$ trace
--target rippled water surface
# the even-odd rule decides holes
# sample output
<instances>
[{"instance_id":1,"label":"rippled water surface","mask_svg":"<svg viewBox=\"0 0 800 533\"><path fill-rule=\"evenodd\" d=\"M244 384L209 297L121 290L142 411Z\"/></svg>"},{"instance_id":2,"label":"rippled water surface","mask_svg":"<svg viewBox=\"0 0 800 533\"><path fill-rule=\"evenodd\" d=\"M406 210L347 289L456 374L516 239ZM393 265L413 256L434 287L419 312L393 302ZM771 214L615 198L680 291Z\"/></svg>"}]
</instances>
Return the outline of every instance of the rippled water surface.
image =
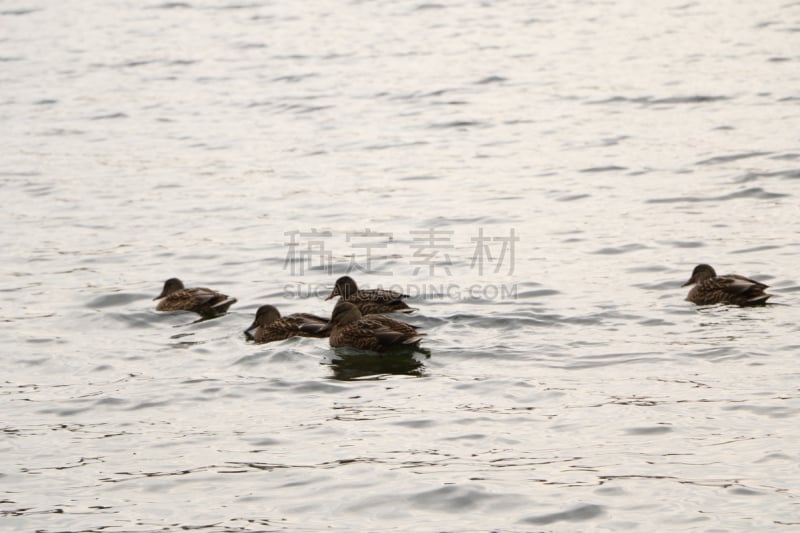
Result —
<instances>
[{"instance_id":1,"label":"rippled water surface","mask_svg":"<svg viewBox=\"0 0 800 533\"><path fill-rule=\"evenodd\" d=\"M792 531L800 527L800 319L796 273L800 241L800 3L784 1L642 2L132 2L4 0L0 4L1 282L0 529L23 531L488 531ZM259 304L272 303L283 312L330 314L332 281L347 271L364 287L401 287L418 310L406 319L426 329L425 352L403 359L353 358L309 337L256 346L242 336ZM766 282L774 296L766 308L693 307L681 285L700 262ZM157 314L152 299L169 276L238 297L227 316L201 322L189 314Z\"/></svg>"}]
</instances>

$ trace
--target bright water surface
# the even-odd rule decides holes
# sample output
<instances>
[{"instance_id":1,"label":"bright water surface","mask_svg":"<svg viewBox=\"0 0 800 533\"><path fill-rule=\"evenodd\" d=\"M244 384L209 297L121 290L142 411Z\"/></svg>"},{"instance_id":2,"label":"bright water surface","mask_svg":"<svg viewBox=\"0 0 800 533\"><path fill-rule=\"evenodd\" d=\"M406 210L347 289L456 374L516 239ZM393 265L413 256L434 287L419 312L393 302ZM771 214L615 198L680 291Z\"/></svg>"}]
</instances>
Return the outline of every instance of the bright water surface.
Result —
<instances>
[{"instance_id":1,"label":"bright water surface","mask_svg":"<svg viewBox=\"0 0 800 533\"><path fill-rule=\"evenodd\" d=\"M0 6L1 228L0 530L8 531L276 531L796 531L800 526L800 309L797 259L800 245L800 4L789 0L686 2L397 2L393 1L183 2L2 0ZM422 366L346 366L322 340L296 339L269 345L248 344L242 334L259 304L270 303L287 312L331 312L323 298L347 267L363 287L400 285L420 310L407 319L427 329ZM694 307L680 286L699 262L766 281L775 297L764 308ZM202 322L187 314L156 314L152 299L171 275L239 298L227 316Z\"/></svg>"}]
</instances>

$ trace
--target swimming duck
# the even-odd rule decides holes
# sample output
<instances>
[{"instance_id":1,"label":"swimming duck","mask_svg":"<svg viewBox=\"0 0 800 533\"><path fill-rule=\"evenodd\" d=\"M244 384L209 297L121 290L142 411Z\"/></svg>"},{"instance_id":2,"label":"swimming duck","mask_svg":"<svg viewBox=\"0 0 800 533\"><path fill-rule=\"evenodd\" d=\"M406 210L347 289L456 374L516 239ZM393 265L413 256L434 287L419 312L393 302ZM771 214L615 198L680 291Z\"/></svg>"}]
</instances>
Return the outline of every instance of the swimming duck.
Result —
<instances>
[{"instance_id":1,"label":"swimming duck","mask_svg":"<svg viewBox=\"0 0 800 533\"><path fill-rule=\"evenodd\" d=\"M311 337L325 337L329 336L329 331L319 332L328 323L327 319L310 314L298 313L282 316L276 307L269 305L263 305L257 309L254 321L244 332L247 338L258 343L266 343L289 338L294 336Z\"/></svg>"},{"instance_id":2,"label":"swimming duck","mask_svg":"<svg viewBox=\"0 0 800 533\"><path fill-rule=\"evenodd\" d=\"M381 315L371 315L364 317L357 306L349 302L339 301L334 309L330 321L323 329L330 330L330 337L329 342L332 347L349 347L380 352L399 347L415 347L425 334L418 332L415 326Z\"/></svg>"},{"instance_id":3,"label":"swimming duck","mask_svg":"<svg viewBox=\"0 0 800 533\"><path fill-rule=\"evenodd\" d=\"M745 277L733 274L718 276L713 268L706 264L700 264L695 267L689 280L682 286L693 285L686 299L698 305L704 305L724 303L745 306L763 305L771 295L763 291L769 286Z\"/></svg>"},{"instance_id":4,"label":"swimming duck","mask_svg":"<svg viewBox=\"0 0 800 533\"><path fill-rule=\"evenodd\" d=\"M225 314L230 306L238 300L208 288L185 288L180 279L176 278L170 278L164 283L163 292L153 300L161 300L155 310L164 312L175 311L189 311L197 313L204 317L208 318Z\"/></svg>"},{"instance_id":5,"label":"swimming duck","mask_svg":"<svg viewBox=\"0 0 800 533\"><path fill-rule=\"evenodd\" d=\"M340 296L340 302L349 302L357 306L362 315L395 312L411 313L416 310L401 300L409 296L395 291L378 289L359 290L355 281L347 275L337 279L333 290L326 300Z\"/></svg>"}]
</instances>

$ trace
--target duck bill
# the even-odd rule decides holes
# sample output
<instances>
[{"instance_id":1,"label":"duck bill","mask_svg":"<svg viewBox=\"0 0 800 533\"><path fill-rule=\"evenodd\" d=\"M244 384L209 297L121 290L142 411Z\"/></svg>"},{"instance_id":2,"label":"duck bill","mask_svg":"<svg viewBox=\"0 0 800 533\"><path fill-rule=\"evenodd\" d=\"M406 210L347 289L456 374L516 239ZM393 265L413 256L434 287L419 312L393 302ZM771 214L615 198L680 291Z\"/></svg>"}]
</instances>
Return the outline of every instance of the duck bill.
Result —
<instances>
[{"instance_id":1,"label":"duck bill","mask_svg":"<svg viewBox=\"0 0 800 533\"><path fill-rule=\"evenodd\" d=\"M339 295L338 289L337 291L335 288L327 298L325 298L325 301L327 301Z\"/></svg>"},{"instance_id":2,"label":"duck bill","mask_svg":"<svg viewBox=\"0 0 800 533\"><path fill-rule=\"evenodd\" d=\"M153 301L158 300L164 297L165 295L163 293L158 296L153 298Z\"/></svg>"},{"instance_id":3,"label":"duck bill","mask_svg":"<svg viewBox=\"0 0 800 533\"><path fill-rule=\"evenodd\" d=\"M685 283L681 285L681 287L685 287L690 285L694 283L694 281L692 278Z\"/></svg>"},{"instance_id":4,"label":"duck bill","mask_svg":"<svg viewBox=\"0 0 800 533\"><path fill-rule=\"evenodd\" d=\"M254 323L244 331L244 335L249 339L254 339L255 335L255 332L258 326Z\"/></svg>"},{"instance_id":5,"label":"duck bill","mask_svg":"<svg viewBox=\"0 0 800 533\"><path fill-rule=\"evenodd\" d=\"M328 332L332 330L333 328L333 322L329 322L316 331L319 333Z\"/></svg>"}]
</instances>

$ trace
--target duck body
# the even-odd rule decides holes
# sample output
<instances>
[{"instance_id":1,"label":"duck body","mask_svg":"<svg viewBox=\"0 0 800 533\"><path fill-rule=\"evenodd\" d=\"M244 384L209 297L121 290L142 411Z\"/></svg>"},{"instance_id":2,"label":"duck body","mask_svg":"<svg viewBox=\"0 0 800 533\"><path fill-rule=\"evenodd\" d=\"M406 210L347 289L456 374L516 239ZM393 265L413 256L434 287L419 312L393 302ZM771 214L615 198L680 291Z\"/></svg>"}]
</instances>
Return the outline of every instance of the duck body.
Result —
<instances>
[{"instance_id":1,"label":"duck body","mask_svg":"<svg viewBox=\"0 0 800 533\"><path fill-rule=\"evenodd\" d=\"M693 285L687 296L687 300L698 305L729 304L744 306L751 306L764 305L772 295L764 292L768 285L736 274L718 275L710 265L702 264L695 267L689 280L682 286Z\"/></svg>"},{"instance_id":2,"label":"duck body","mask_svg":"<svg viewBox=\"0 0 800 533\"><path fill-rule=\"evenodd\" d=\"M363 315L378 314L396 312L410 313L416 310L407 305L402 299L409 296L396 291L377 289L359 290L355 281L347 275L338 279L333 290L326 300L340 296L340 302L349 302L356 306Z\"/></svg>"},{"instance_id":3,"label":"duck body","mask_svg":"<svg viewBox=\"0 0 800 533\"><path fill-rule=\"evenodd\" d=\"M348 347L379 352L384 352L394 348L411 347L416 347L425 334L418 332L415 326L381 315L373 315L363 316L355 304L345 301L340 301L334 309L331 319L327 327L331 331L329 342L332 347Z\"/></svg>"},{"instance_id":4,"label":"duck body","mask_svg":"<svg viewBox=\"0 0 800 533\"><path fill-rule=\"evenodd\" d=\"M329 336L329 331L321 331L329 320L312 314L298 313L282 316L274 306L264 305L258 309L253 323L244 332L247 338L258 343L267 343L286 339L297 336L306 337L325 337Z\"/></svg>"},{"instance_id":5,"label":"duck body","mask_svg":"<svg viewBox=\"0 0 800 533\"><path fill-rule=\"evenodd\" d=\"M160 300L155 309L162 312L185 311L194 312L204 317L215 317L226 313L228 309L237 299L208 288L185 288L180 279L176 278L170 278L165 283L161 294L153 300Z\"/></svg>"}]
</instances>

